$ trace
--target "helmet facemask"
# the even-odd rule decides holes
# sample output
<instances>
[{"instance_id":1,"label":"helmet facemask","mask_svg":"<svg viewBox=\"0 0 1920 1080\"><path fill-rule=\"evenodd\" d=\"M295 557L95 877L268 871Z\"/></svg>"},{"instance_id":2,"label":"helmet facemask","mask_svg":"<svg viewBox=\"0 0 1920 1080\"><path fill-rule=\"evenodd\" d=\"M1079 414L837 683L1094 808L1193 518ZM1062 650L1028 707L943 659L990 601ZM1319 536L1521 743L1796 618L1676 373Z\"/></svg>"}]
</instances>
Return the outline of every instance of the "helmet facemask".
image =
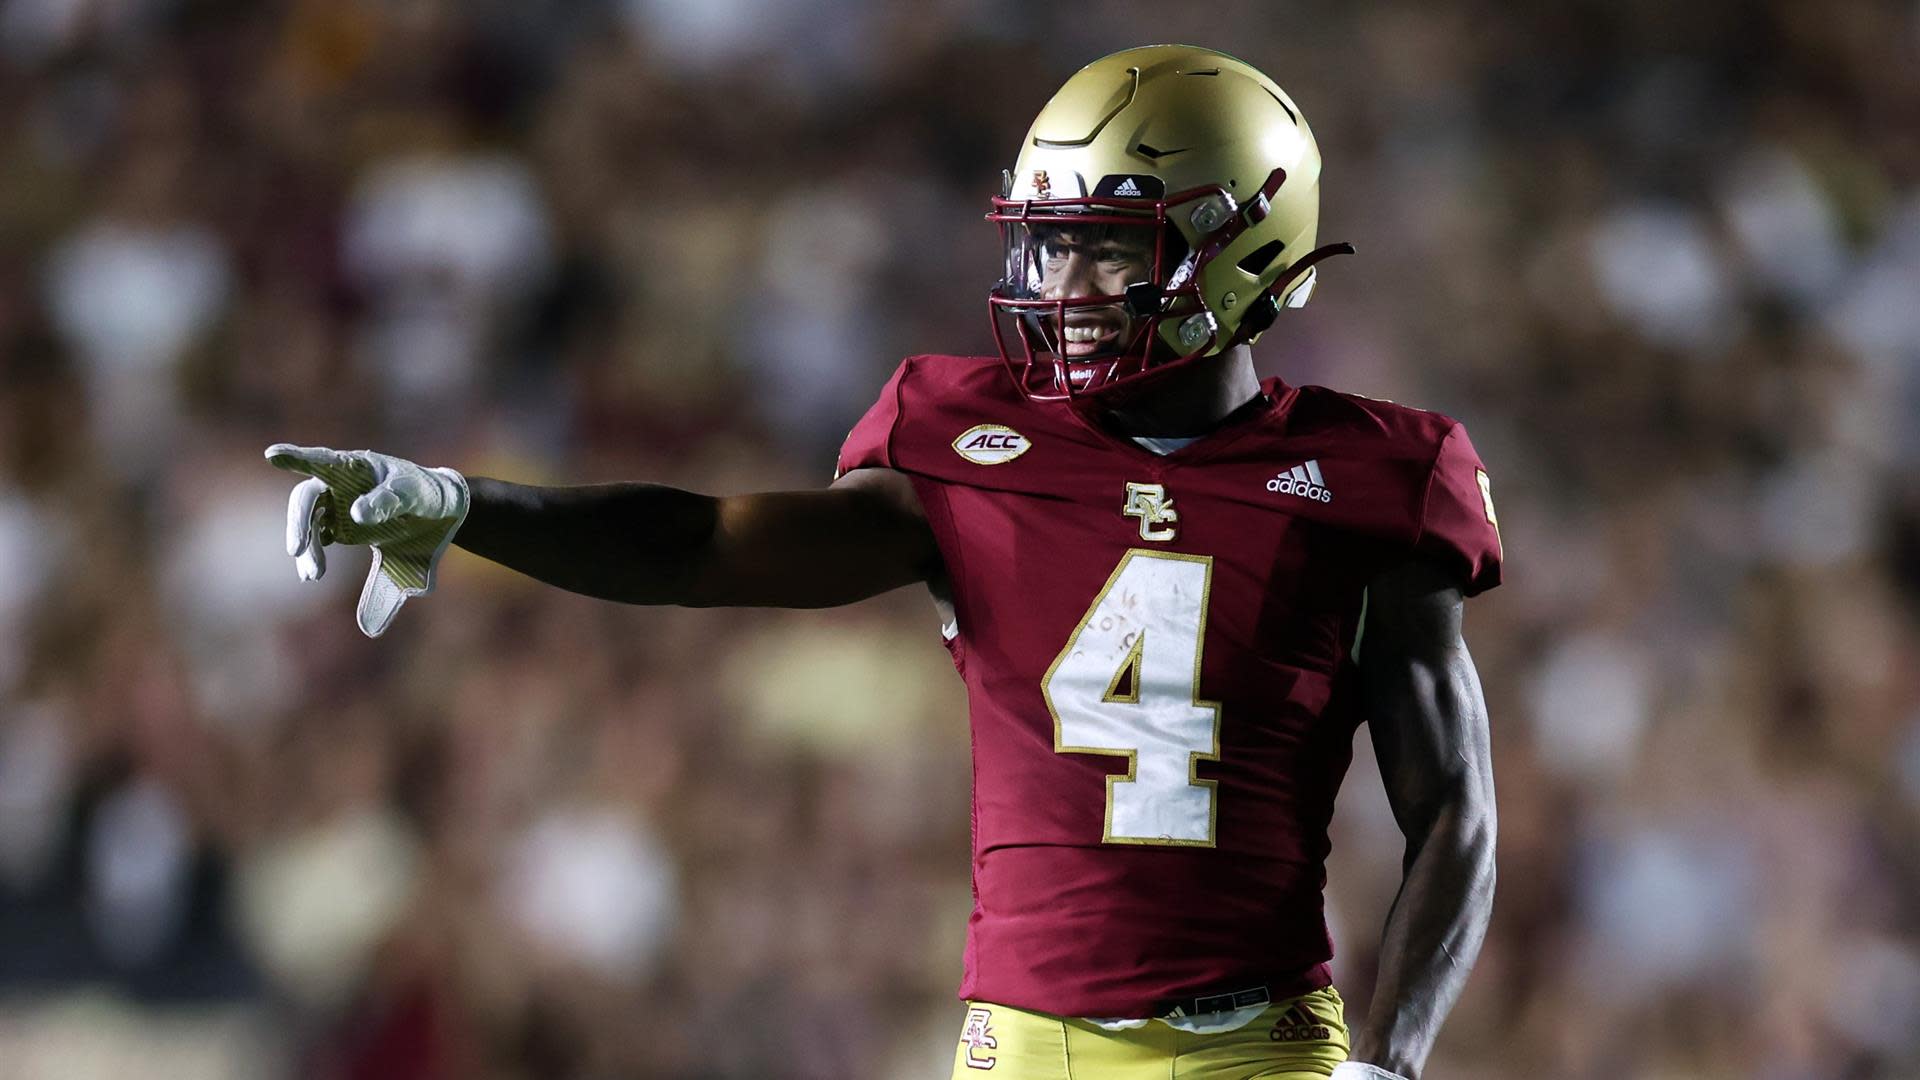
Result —
<instances>
[{"instance_id":1,"label":"helmet facemask","mask_svg":"<svg viewBox=\"0 0 1920 1080\"><path fill-rule=\"evenodd\" d=\"M1285 170L1275 169L1254 201L1243 208L1223 187L1209 186L1162 197L1129 198L1106 196L1044 200L995 198L988 219L1001 225L1004 273L989 294L996 343L1018 387L1033 400L1111 399L1119 385L1138 386L1249 339L1271 322L1272 312L1257 318L1245 313L1224 341L1220 321L1206 306L1199 284L1205 267L1249 227L1263 219L1270 195L1285 181ZM1108 246L1145 255L1145 273L1121 292L1067 297L1055 295L1061 258L1095 258ZM1281 299L1325 255L1352 249L1337 244L1306 257L1249 304L1278 307ZM1190 248L1181 220L1196 239ZM1092 329L1094 341L1076 340Z\"/></svg>"},{"instance_id":2,"label":"helmet facemask","mask_svg":"<svg viewBox=\"0 0 1920 1080\"><path fill-rule=\"evenodd\" d=\"M1009 213L989 215L1000 223L1004 253L1003 274L989 296L996 339L1016 383L1031 397L1044 401L1095 396L1112 383L1145 370L1165 352L1157 334L1162 321L1180 308L1197 310L1197 298L1184 304L1166 288L1187 256L1185 242L1160 213L1107 206L1043 207L1023 206ZM1118 292L1093 291L1100 284L1121 283Z\"/></svg>"}]
</instances>

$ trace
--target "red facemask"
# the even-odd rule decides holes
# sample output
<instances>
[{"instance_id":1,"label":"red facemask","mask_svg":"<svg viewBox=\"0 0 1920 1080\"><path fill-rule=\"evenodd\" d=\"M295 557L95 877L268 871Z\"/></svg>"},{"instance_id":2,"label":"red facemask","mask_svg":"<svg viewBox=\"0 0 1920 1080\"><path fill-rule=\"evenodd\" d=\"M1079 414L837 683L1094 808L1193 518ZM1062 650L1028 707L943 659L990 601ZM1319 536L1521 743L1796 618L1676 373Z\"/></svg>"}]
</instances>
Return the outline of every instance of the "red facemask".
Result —
<instances>
[{"instance_id":1,"label":"red facemask","mask_svg":"<svg viewBox=\"0 0 1920 1080\"><path fill-rule=\"evenodd\" d=\"M1036 401L1099 401L1110 406L1125 388L1130 391L1251 338L1271 323L1280 296L1320 258L1353 250L1343 243L1319 249L1298 261L1246 309L1236 330L1223 341L1221 328L1203 304L1197 281L1207 265L1248 228L1264 219L1271 197L1285 180L1284 170L1275 169L1254 199L1242 207L1218 184L1165 195L1027 199L995 198L987 218L1001 226L1005 256L1004 274L989 293L989 307L996 344L1013 380L1025 395ZM1048 299L1041 296L1046 244L1050 236L1107 229L1149 229L1154 243L1146 280L1128 285L1124 293ZM1126 331L1083 356L1064 339L1063 328L1080 323L1111 325L1117 321ZM1202 233L1200 250L1190 251L1174 224L1182 215ZM1159 331L1168 320L1174 323L1177 348ZM1115 186L1105 181L1095 191Z\"/></svg>"}]
</instances>

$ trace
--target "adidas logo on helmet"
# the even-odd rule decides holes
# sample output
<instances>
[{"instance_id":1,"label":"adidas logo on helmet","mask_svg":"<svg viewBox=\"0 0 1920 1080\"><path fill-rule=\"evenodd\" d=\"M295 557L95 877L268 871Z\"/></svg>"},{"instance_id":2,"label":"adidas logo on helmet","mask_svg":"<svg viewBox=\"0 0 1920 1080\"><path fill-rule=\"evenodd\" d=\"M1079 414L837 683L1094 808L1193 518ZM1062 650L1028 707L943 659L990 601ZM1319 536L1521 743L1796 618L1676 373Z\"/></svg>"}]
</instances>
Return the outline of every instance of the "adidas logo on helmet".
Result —
<instances>
[{"instance_id":1,"label":"adidas logo on helmet","mask_svg":"<svg viewBox=\"0 0 1920 1080\"><path fill-rule=\"evenodd\" d=\"M1143 193L1133 177L1129 176L1116 187L1112 193L1116 196L1128 196L1137 197L1142 195Z\"/></svg>"}]
</instances>

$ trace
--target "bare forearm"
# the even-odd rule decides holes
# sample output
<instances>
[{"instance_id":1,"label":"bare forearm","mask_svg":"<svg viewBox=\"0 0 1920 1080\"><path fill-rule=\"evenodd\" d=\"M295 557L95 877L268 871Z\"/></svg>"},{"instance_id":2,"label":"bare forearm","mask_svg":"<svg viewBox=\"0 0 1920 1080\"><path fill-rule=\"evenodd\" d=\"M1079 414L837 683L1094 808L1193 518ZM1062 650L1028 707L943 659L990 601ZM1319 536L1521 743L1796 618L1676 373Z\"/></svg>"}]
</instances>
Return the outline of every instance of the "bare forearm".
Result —
<instances>
[{"instance_id":1,"label":"bare forearm","mask_svg":"<svg viewBox=\"0 0 1920 1080\"><path fill-rule=\"evenodd\" d=\"M694 588L711 553L719 518L719 499L658 485L627 483L566 487L527 486L480 477L470 477L471 509L453 541L460 547L549 584L594 597L636 604L670 604L694 602Z\"/></svg>"},{"instance_id":2,"label":"bare forearm","mask_svg":"<svg viewBox=\"0 0 1920 1080\"><path fill-rule=\"evenodd\" d=\"M1491 914L1495 881L1495 825L1490 796L1455 799L1437 813L1425 838L1417 847L1410 840L1402 886L1390 911L1382 936L1379 970L1367 1022L1354 1047L1354 1057L1413 1079L1419 1076L1443 1022L1461 992L1478 955Z\"/></svg>"},{"instance_id":3,"label":"bare forearm","mask_svg":"<svg viewBox=\"0 0 1920 1080\"><path fill-rule=\"evenodd\" d=\"M826 489L715 497L655 485L632 483L571 487L531 487L482 478L470 478L471 509L454 542L473 552L548 583L583 594L633 604L810 608L851 603L930 576L938 565L937 549L907 478L884 470L859 470Z\"/></svg>"},{"instance_id":4,"label":"bare forearm","mask_svg":"<svg viewBox=\"0 0 1920 1080\"><path fill-rule=\"evenodd\" d=\"M1477 671L1462 635L1463 600L1459 589L1433 567L1412 561L1381 575L1368 588L1372 614L1361 662L1374 747L1394 815L1406 840L1402 883L1383 932L1379 970L1368 1020L1355 1045L1353 1057L1410 1078L1418 1078L1442 1024L1462 990L1482 944L1494 899L1496 814L1488 719Z\"/></svg>"}]
</instances>

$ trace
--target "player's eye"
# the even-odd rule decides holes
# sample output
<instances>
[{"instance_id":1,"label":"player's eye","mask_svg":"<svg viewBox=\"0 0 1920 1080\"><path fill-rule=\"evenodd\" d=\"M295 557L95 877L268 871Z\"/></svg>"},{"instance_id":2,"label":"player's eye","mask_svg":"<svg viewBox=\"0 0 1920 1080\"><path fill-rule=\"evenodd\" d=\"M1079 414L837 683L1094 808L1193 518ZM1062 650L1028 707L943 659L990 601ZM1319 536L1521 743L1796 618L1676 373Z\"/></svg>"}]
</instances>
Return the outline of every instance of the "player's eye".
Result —
<instances>
[{"instance_id":1,"label":"player's eye","mask_svg":"<svg viewBox=\"0 0 1920 1080\"><path fill-rule=\"evenodd\" d=\"M1076 249L1075 245L1064 240L1054 239L1046 242L1043 247L1043 253L1045 261L1049 269L1060 269L1072 255Z\"/></svg>"}]
</instances>

